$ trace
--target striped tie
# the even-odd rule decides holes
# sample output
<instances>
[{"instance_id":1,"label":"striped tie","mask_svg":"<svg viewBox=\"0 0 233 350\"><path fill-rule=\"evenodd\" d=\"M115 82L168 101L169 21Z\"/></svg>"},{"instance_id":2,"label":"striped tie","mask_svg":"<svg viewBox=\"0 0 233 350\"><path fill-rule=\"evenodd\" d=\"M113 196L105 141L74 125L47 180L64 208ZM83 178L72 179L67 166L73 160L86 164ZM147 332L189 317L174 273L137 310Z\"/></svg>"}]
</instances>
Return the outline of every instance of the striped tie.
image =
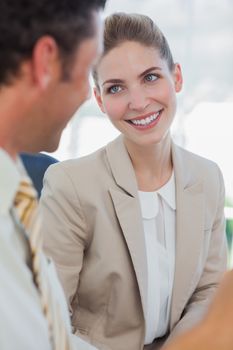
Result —
<instances>
[{"instance_id":1,"label":"striped tie","mask_svg":"<svg viewBox=\"0 0 233 350\"><path fill-rule=\"evenodd\" d=\"M37 193L32 184L30 178L24 177L20 184L15 198L14 205L15 210L18 217L26 232L31 254L31 266L34 282L38 290L40 296L43 312L47 320L50 338L53 350L68 350L72 349L66 328L61 316L60 307L55 298L53 298L47 275L45 272L46 262L42 253L42 236L40 232L40 222L38 214L38 210Z\"/></svg>"}]
</instances>

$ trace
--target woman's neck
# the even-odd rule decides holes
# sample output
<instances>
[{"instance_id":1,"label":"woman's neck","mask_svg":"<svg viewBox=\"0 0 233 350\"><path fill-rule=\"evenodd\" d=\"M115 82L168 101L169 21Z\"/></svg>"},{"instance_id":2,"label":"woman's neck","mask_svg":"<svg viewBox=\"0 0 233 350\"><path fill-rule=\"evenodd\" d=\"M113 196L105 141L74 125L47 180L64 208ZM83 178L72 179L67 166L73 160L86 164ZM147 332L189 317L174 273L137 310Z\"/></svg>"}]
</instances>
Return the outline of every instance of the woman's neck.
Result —
<instances>
[{"instance_id":1,"label":"woman's neck","mask_svg":"<svg viewBox=\"0 0 233 350\"><path fill-rule=\"evenodd\" d=\"M137 180L139 190L144 191L154 191L165 185L171 176L173 167L172 163L171 148L171 138L169 134L160 143L152 145L145 146L137 145L128 140L129 139L124 138L124 142L130 156L133 165Z\"/></svg>"}]
</instances>

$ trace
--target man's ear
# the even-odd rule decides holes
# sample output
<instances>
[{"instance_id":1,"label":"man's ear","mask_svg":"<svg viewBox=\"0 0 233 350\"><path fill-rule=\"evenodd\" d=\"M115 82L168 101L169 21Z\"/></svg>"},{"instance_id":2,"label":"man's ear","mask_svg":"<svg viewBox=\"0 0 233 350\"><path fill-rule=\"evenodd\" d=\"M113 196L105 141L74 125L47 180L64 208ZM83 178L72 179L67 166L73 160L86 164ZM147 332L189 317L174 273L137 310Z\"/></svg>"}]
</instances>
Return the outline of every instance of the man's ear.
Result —
<instances>
[{"instance_id":1,"label":"man's ear","mask_svg":"<svg viewBox=\"0 0 233 350\"><path fill-rule=\"evenodd\" d=\"M101 94L99 89L100 88L94 87L94 94L97 102L100 108L103 113L106 113L104 108L102 99Z\"/></svg>"},{"instance_id":2,"label":"man's ear","mask_svg":"<svg viewBox=\"0 0 233 350\"><path fill-rule=\"evenodd\" d=\"M33 50L32 61L33 77L34 81L40 89L45 90L49 84L54 78L60 78L61 72L61 64L59 54L59 49L57 44L55 40L50 36L43 36L37 41Z\"/></svg>"},{"instance_id":3,"label":"man's ear","mask_svg":"<svg viewBox=\"0 0 233 350\"><path fill-rule=\"evenodd\" d=\"M174 67L173 73L175 86L175 90L176 92L180 92L182 88L183 84L183 78L180 64L176 63Z\"/></svg>"}]
</instances>

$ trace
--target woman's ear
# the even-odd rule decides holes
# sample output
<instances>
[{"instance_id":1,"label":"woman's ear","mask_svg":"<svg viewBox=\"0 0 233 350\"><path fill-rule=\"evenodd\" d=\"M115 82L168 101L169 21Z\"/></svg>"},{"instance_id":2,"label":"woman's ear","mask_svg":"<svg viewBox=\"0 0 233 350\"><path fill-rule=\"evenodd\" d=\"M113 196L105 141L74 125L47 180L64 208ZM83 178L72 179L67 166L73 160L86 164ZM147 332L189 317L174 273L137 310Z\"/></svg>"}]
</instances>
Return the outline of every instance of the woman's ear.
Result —
<instances>
[{"instance_id":1,"label":"woman's ear","mask_svg":"<svg viewBox=\"0 0 233 350\"><path fill-rule=\"evenodd\" d=\"M176 63L174 67L173 73L175 86L175 90L176 92L180 92L182 88L183 84L183 80L181 68L180 64Z\"/></svg>"},{"instance_id":2,"label":"woman's ear","mask_svg":"<svg viewBox=\"0 0 233 350\"><path fill-rule=\"evenodd\" d=\"M99 88L95 87L94 88L94 94L97 102L102 112L105 113L105 109L104 108L102 99L101 94Z\"/></svg>"}]
</instances>

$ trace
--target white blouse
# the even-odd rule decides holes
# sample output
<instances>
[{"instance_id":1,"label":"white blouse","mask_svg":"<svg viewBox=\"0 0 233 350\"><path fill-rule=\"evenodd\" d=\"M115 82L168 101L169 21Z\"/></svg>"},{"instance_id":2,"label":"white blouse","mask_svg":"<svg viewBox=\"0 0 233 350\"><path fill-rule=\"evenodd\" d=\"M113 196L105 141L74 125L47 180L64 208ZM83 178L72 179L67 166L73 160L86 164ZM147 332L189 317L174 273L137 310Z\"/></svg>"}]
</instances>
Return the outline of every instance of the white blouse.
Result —
<instances>
[{"instance_id":1,"label":"white blouse","mask_svg":"<svg viewBox=\"0 0 233 350\"><path fill-rule=\"evenodd\" d=\"M175 262L175 235L176 213L175 179L173 173L169 181L162 187L158 190L153 192L146 192L138 191L141 208L143 223L145 238L145 242L147 258L148 279L147 292L148 290L147 302L145 344L151 344L155 338L162 337L168 331L172 291L173 285Z\"/></svg>"}]
</instances>

